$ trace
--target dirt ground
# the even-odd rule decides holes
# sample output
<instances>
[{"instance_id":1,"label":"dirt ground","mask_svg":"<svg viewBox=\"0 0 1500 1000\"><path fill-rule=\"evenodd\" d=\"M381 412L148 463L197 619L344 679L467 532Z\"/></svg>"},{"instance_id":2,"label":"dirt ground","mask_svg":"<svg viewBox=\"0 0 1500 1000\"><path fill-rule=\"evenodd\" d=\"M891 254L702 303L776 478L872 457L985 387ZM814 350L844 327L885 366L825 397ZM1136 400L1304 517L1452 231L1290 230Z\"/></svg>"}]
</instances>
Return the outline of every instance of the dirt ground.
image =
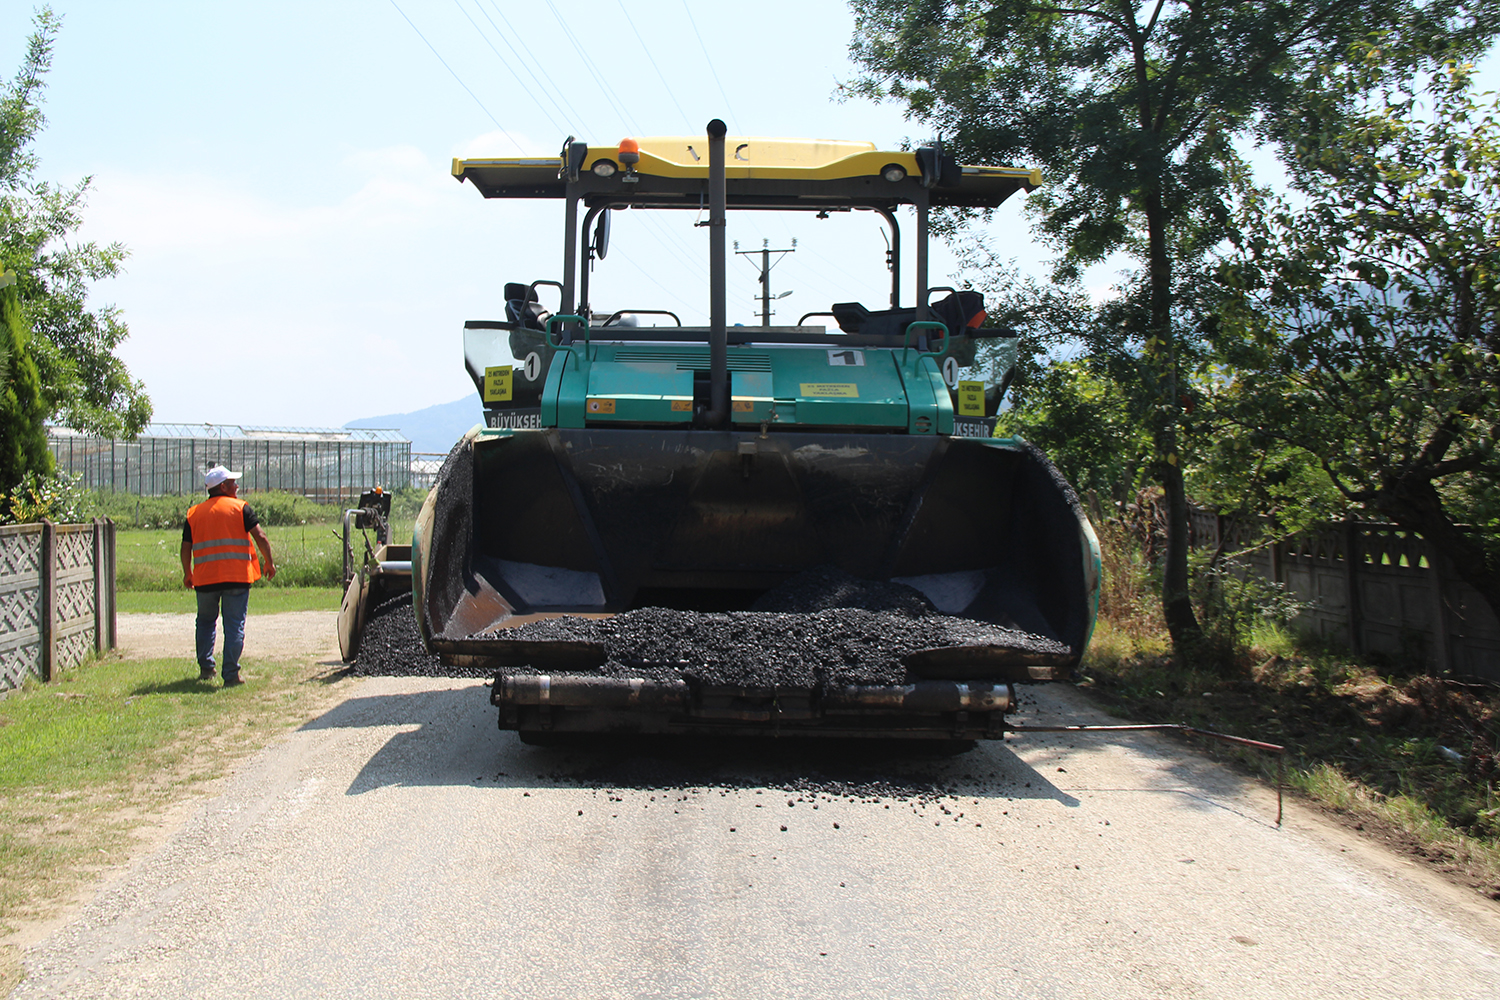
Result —
<instances>
[{"instance_id":1,"label":"dirt ground","mask_svg":"<svg viewBox=\"0 0 1500 1000\"><path fill-rule=\"evenodd\" d=\"M339 657L336 633L337 611L301 611L256 616L253 607L247 623L244 657L247 661L306 657L321 660ZM116 625L119 652L127 658L140 659L175 657L194 659L194 615L190 613L121 614ZM220 635L218 646L223 647Z\"/></svg>"}]
</instances>

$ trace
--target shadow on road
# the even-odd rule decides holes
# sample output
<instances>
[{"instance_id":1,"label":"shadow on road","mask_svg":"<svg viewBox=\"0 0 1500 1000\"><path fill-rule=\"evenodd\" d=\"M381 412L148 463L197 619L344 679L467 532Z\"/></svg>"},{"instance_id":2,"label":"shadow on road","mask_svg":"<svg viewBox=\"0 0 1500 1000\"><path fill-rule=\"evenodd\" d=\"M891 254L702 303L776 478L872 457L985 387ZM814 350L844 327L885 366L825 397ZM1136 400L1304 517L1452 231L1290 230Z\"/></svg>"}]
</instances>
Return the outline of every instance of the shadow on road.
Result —
<instances>
[{"instance_id":1,"label":"shadow on road","mask_svg":"<svg viewBox=\"0 0 1500 1000\"><path fill-rule=\"evenodd\" d=\"M467 785L474 787L519 788L579 787L646 790L677 788L743 788L812 789L857 798L929 798L943 796L979 798L1051 799L1073 808L1080 802L1015 755L1004 742L985 742L969 750L954 744L925 745L919 741L793 737L591 736L550 747L527 746L512 732L500 732L482 686L472 685L451 689L352 698L302 727L306 731L392 727L398 729L370 756L346 791L350 796L389 786Z\"/></svg>"}]
</instances>

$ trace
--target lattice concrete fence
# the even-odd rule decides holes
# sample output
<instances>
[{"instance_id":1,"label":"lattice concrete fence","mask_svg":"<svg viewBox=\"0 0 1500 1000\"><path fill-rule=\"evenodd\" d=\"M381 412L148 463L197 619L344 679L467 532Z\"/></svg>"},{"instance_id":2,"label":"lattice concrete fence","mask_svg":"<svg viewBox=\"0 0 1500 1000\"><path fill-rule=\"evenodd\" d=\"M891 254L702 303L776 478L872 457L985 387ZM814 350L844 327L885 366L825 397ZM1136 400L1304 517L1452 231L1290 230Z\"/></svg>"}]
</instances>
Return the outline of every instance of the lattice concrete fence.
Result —
<instances>
[{"instance_id":1,"label":"lattice concrete fence","mask_svg":"<svg viewBox=\"0 0 1500 1000\"><path fill-rule=\"evenodd\" d=\"M50 523L0 526L0 689L16 688L30 675L49 682L86 659L90 652L116 648L115 582L116 578L115 525L106 518L83 524L54 525Z\"/></svg>"},{"instance_id":2,"label":"lattice concrete fence","mask_svg":"<svg viewBox=\"0 0 1500 1000\"><path fill-rule=\"evenodd\" d=\"M1421 666L1433 673L1475 676L1500 682L1500 623L1477 591L1458 577L1449 565L1420 535L1389 524L1348 521L1256 548L1239 561L1265 579L1285 585L1298 599L1311 604L1295 624L1363 652ZM1226 552L1243 551L1256 543L1258 526L1239 524L1203 511L1193 512L1194 545L1223 547Z\"/></svg>"}]
</instances>

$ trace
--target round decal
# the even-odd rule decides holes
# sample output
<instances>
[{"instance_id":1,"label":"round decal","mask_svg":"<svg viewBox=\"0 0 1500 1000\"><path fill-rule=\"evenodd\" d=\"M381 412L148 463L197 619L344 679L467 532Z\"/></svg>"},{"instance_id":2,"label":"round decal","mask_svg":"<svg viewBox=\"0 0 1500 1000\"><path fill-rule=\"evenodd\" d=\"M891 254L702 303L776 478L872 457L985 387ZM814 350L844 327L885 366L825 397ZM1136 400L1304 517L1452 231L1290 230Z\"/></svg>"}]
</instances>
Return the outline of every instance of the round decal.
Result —
<instances>
[{"instance_id":1,"label":"round decal","mask_svg":"<svg viewBox=\"0 0 1500 1000\"><path fill-rule=\"evenodd\" d=\"M530 352L525 359L523 371L526 380L534 382L541 376L542 361L538 352Z\"/></svg>"},{"instance_id":2,"label":"round decal","mask_svg":"<svg viewBox=\"0 0 1500 1000\"><path fill-rule=\"evenodd\" d=\"M956 388L959 380L959 366L955 358L951 356L944 359L942 367L942 375L946 384L951 388Z\"/></svg>"}]
</instances>

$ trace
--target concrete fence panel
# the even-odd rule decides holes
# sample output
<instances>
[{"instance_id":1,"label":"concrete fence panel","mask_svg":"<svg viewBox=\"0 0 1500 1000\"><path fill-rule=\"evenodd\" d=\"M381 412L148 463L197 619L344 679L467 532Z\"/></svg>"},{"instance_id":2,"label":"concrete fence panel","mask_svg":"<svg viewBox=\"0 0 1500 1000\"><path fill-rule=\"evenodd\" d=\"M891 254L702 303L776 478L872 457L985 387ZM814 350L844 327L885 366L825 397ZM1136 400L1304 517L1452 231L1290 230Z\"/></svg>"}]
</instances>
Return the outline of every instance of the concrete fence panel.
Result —
<instances>
[{"instance_id":1,"label":"concrete fence panel","mask_svg":"<svg viewBox=\"0 0 1500 1000\"><path fill-rule=\"evenodd\" d=\"M1430 672L1474 676L1500 681L1500 623L1479 593L1455 574L1449 564L1418 534L1390 524L1349 521L1322 526L1315 530L1252 549L1262 526L1233 522L1202 510L1192 513L1193 545L1218 547L1229 553L1244 553L1236 561L1265 579L1281 584L1309 606L1296 623L1300 627L1374 657L1424 666Z\"/></svg>"},{"instance_id":2,"label":"concrete fence panel","mask_svg":"<svg viewBox=\"0 0 1500 1000\"><path fill-rule=\"evenodd\" d=\"M49 682L86 659L90 653L116 647L115 574L115 525L106 518L88 524L58 525L47 523L0 527L0 689L18 687L29 675Z\"/></svg>"}]
</instances>

